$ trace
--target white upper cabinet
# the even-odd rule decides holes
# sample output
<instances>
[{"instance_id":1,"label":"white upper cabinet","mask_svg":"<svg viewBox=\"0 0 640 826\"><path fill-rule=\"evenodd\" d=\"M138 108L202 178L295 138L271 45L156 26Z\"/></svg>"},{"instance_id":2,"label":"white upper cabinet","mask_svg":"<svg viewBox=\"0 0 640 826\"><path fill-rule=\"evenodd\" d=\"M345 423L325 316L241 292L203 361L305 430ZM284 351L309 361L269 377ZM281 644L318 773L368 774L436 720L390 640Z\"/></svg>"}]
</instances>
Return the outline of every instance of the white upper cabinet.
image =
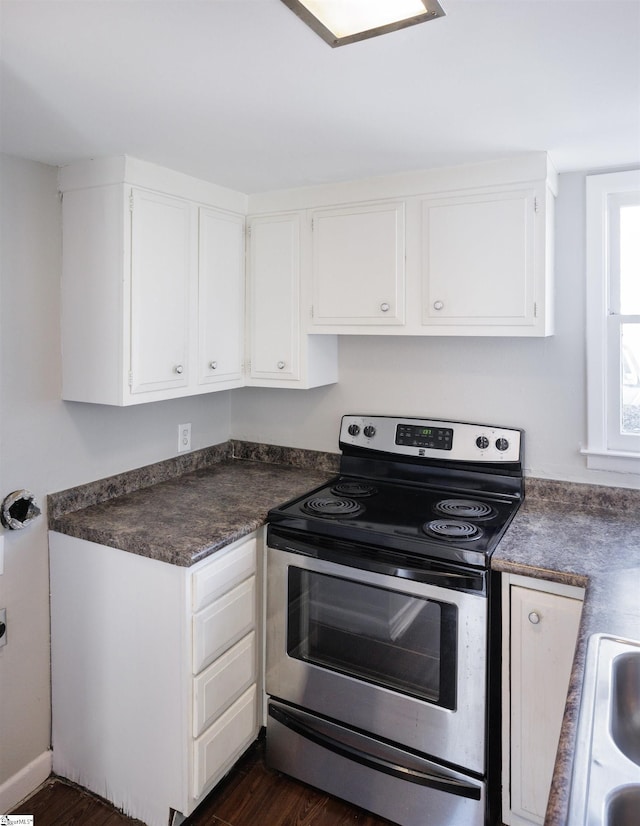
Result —
<instances>
[{"instance_id":1,"label":"white upper cabinet","mask_svg":"<svg viewBox=\"0 0 640 826\"><path fill-rule=\"evenodd\" d=\"M300 216L295 214L251 218L248 225L249 241L249 325L250 379L265 379L271 381L295 381L299 379L299 353L296 343L299 338L300 294Z\"/></svg>"},{"instance_id":2,"label":"white upper cabinet","mask_svg":"<svg viewBox=\"0 0 640 826\"><path fill-rule=\"evenodd\" d=\"M244 333L244 196L155 166L123 157L77 164L60 169L59 183L63 196L63 262L62 291L63 399L114 405L131 405L240 386L244 383L242 368Z\"/></svg>"},{"instance_id":3,"label":"white upper cabinet","mask_svg":"<svg viewBox=\"0 0 640 826\"><path fill-rule=\"evenodd\" d=\"M489 190L450 197L435 197L421 200L422 233L422 324L441 334L544 335L551 321L545 312L546 264L544 255L545 211L545 191L533 188L500 190Z\"/></svg>"},{"instance_id":4,"label":"white upper cabinet","mask_svg":"<svg viewBox=\"0 0 640 826\"><path fill-rule=\"evenodd\" d=\"M198 367L198 380L200 384L225 384L230 382L237 387L243 380L244 338L244 219L240 216L200 207L199 214L199 252L198 303L199 320Z\"/></svg>"},{"instance_id":5,"label":"white upper cabinet","mask_svg":"<svg viewBox=\"0 0 640 826\"><path fill-rule=\"evenodd\" d=\"M249 241L248 260L248 335L249 367L247 384L257 386L289 387L306 388L337 382L337 343L335 337L301 335L301 251L303 236L302 214L295 212L249 218L248 224Z\"/></svg>"},{"instance_id":6,"label":"white upper cabinet","mask_svg":"<svg viewBox=\"0 0 640 826\"><path fill-rule=\"evenodd\" d=\"M302 331L318 334L446 336L545 336L553 334L553 221L557 176L545 153L529 153L510 159L251 196L248 207L255 214L297 212L304 224L301 251L302 293Z\"/></svg>"},{"instance_id":7,"label":"white upper cabinet","mask_svg":"<svg viewBox=\"0 0 640 826\"><path fill-rule=\"evenodd\" d=\"M510 160L408 173L397 176L248 196L125 156L82 162L61 168L58 182L63 197L62 340L63 344L63 399L114 405L130 405L249 385L294 388L314 387L337 382L337 335L544 336L553 334L553 217L557 177L545 153L530 153ZM247 214L252 229L248 245L245 241L244 224Z\"/></svg>"},{"instance_id":8,"label":"white upper cabinet","mask_svg":"<svg viewBox=\"0 0 640 826\"><path fill-rule=\"evenodd\" d=\"M374 203L334 209L315 210L311 212L312 232L312 328L335 325L401 324L405 321L404 302L405 270L405 227L404 204L400 203Z\"/></svg>"},{"instance_id":9,"label":"white upper cabinet","mask_svg":"<svg viewBox=\"0 0 640 826\"><path fill-rule=\"evenodd\" d=\"M189 380L189 333L192 277L191 208L187 201L133 188L130 195L131 229L131 394L168 390L187 387Z\"/></svg>"}]
</instances>

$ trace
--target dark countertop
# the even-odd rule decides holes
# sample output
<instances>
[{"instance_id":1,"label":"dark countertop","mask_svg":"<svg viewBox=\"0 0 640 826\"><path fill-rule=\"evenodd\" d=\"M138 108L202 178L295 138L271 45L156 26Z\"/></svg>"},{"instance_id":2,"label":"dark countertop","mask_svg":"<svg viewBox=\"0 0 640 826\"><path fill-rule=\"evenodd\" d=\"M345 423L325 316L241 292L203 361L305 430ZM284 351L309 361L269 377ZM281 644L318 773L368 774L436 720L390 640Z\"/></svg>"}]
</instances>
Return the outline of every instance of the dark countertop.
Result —
<instances>
[{"instance_id":1,"label":"dark countertop","mask_svg":"<svg viewBox=\"0 0 640 826\"><path fill-rule=\"evenodd\" d=\"M640 491L581 485L564 485L536 480L527 480L525 501L493 555L492 567L496 570L585 587L586 593L550 796L544 826L564 826L567 820L569 797L587 642L591 634L599 632L640 640Z\"/></svg>"},{"instance_id":2,"label":"dark countertop","mask_svg":"<svg viewBox=\"0 0 640 826\"><path fill-rule=\"evenodd\" d=\"M163 479L156 469L151 473L144 469L146 486L135 489L128 474L101 481L95 503L87 501L86 486L51 495L49 499L49 529L72 536L180 566L190 566L223 547L264 525L269 509L323 483L332 476L332 456L305 451L307 462L297 465L272 463L269 459L298 459L301 452L292 450L289 456L262 454L263 461L232 456L228 452L215 456L211 464L191 470L180 467L181 473Z\"/></svg>"},{"instance_id":3,"label":"dark countertop","mask_svg":"<svg viewBox=\"0 0 640 826\"><path fill-rule=\"evenodd\" d=\"M268 509L321 484L338 472L339 455L234 441L48 496L49 529L181 566L189 566L265 524ZM565 826L587 640L596 631L640 640L640 491L606 487L526 479L526 500L491 558L493 569L587 588L545 826Z\"/></svg>"}]
</instances>

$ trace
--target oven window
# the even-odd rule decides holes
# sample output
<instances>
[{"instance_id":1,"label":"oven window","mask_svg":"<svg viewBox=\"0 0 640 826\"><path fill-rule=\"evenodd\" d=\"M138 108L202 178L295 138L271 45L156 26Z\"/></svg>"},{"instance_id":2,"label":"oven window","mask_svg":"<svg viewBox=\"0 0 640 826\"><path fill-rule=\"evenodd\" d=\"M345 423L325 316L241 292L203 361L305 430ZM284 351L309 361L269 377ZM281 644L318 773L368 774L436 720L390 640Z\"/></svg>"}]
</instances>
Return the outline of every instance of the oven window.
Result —
<instances>
[{"instance_id":1,"label":"oven window","mask_svg":"<svg viewBox=\"0 0 640 826\"><path fill-rule=\"evenodd\" d=\"M289 591L287 649L289 656L452 709L455 705L457 614L456 606L325 574L289 567L288 574Z\"/></svg>"}]
</instances>

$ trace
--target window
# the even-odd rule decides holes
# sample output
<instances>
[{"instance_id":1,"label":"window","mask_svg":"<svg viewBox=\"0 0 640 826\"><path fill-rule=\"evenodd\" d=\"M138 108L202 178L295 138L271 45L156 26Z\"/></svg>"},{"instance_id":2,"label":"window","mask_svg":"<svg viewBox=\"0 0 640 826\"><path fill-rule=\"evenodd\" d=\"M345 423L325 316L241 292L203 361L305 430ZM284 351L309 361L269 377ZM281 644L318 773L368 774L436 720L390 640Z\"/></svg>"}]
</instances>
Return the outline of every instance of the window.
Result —
<instances>
[{"instance_id":1,"label":"window","mask_svg":"<svg viewBox=\"0 0 640 826\"><path fill-rule=\"evenodd\" d=\"M589 176L587 182L587 345L588 413L588 446L585 451L589 468L640 473L640 170L633 171Z\"/></svg>"}]
</instances>

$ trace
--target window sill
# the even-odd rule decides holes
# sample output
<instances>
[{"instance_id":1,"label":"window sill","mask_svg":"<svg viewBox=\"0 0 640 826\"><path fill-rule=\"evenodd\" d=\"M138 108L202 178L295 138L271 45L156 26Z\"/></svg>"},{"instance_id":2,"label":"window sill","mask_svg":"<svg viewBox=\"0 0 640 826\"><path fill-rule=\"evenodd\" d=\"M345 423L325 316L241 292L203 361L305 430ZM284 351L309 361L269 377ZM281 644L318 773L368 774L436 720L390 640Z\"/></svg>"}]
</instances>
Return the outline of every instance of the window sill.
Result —
<instances>
[{"instance_id":1,"label":"window sill","mask_svg":"<svg viewBox=\"0 0 640 826\"><path fill-rule=\"evenodd\" d=\"M587 457L587 468L595 470L600 470L634 474L640 473L640 453L599 449L582 448L580 452Z\"/></svg>"}]
</instances>

